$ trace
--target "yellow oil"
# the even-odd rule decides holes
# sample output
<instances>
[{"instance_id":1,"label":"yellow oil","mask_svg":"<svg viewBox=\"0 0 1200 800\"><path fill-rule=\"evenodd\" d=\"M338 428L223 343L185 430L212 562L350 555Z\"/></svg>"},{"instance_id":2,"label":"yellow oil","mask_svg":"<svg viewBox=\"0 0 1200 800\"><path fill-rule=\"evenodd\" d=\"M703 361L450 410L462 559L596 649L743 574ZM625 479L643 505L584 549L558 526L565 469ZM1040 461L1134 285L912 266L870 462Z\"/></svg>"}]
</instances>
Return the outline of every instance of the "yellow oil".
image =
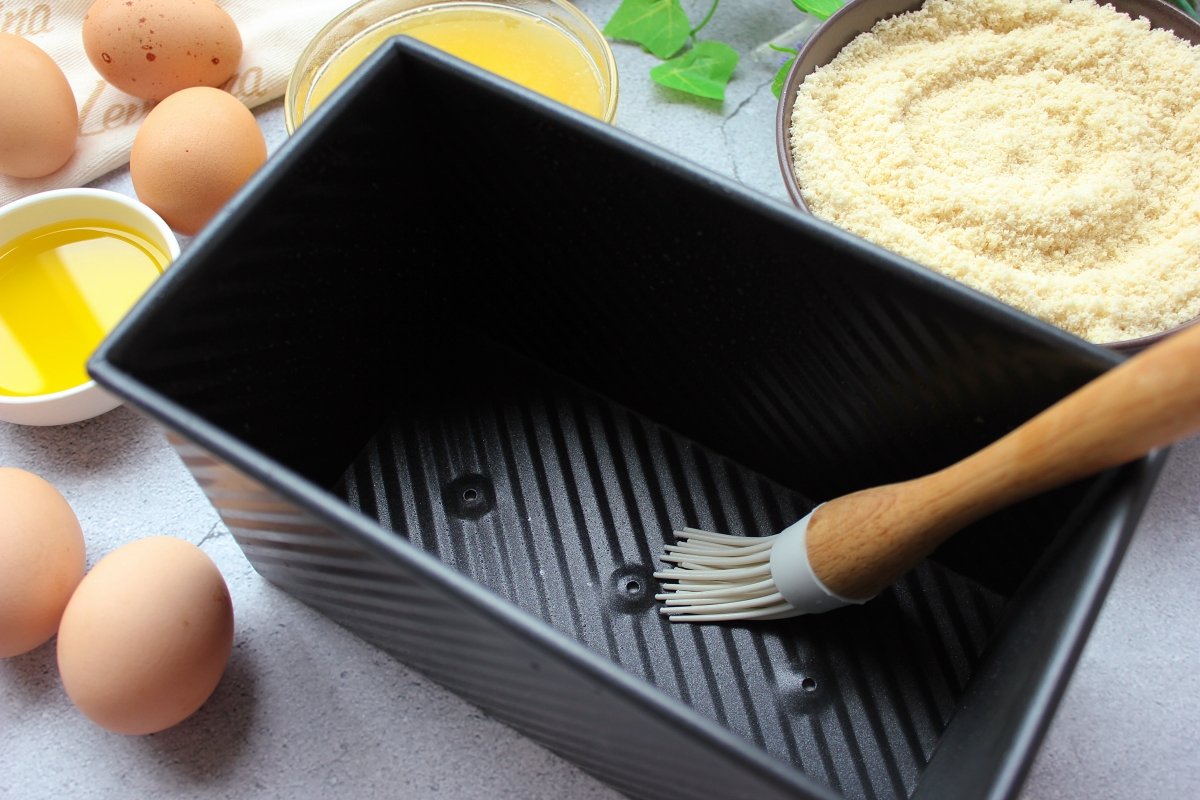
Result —
<instances>
[{"instance_id":1,"label":"yellow oil","mask_svg":"<svg viewBox=\"0 0 1200 800\"><path fill-rule=\"evenodd\" d=\"M403 14L351 41L331 59L314 83L308 99L307 112L311 112L358 66L392 35L406 34L590 115L602 118L604 111L604 91L597 68L582 45L563 30L526 12L469 3L450 3Z\"/></svg>"},{"instance_id":2,"label":"yellow oil","mask_svg":"<svg viewBox=\"0 0 1200 800\"><path fill-rule=\"evenodd\" d=\"M77 220L39 229L0 245L0 395L21 397L50 393L72 388L88 380L84 364L95 348L167 266L169 258L165 252L137 232L104 221Z\"/></svg>"}]
</instances>

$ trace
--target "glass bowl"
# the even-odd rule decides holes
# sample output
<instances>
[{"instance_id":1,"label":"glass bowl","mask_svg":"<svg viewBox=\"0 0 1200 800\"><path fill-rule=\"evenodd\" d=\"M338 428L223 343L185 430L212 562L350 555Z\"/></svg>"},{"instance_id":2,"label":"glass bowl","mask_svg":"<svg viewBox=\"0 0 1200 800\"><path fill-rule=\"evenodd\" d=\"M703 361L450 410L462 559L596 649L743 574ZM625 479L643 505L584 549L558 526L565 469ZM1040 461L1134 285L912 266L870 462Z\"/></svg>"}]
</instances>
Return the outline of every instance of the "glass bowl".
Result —
<instances>
[{"instance_id":1,"label":"glass bowl","mask_svg":"<svg viewBox=\"0 0 1200 800\"><path fill-rule=\"evenodd\" d=\"M595 23L576 7L565 0L363 0L337 16L321 29L302 53L290 78L285 94L285 125L291 134L329 93L332 84L341 81L333 71L349 73L353 66L334 67L341 59L348 65L356 65L393 32L406 33L412 25L449 14L496 15L507 21L530 20L540 24L542 33L561 34L576 49L581 50L596 80L598 96L592 104L589 91L587 107L575 106L607 122L614 120L617 105L618 81L616 62L606 39ZM544 81L548 72L526 65L533 80ZM488 64L478 62L471 52L454 53L488 69ZM535 90L540 88L513 74L506 76Z\"/></svg>"}]
</instances>

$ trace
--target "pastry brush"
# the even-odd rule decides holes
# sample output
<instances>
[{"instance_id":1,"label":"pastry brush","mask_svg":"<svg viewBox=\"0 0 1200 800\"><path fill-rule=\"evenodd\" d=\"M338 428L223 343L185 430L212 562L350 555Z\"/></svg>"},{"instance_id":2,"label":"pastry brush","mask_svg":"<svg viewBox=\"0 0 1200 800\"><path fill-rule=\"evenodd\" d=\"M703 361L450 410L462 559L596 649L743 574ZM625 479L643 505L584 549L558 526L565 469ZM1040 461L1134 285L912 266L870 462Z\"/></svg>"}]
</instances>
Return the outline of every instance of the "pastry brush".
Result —
<instances>
[{"instance_id":1,"label":"pastry brush","mask_svg":"<svg viewBox=\"0 0 1200 800\"><path fill-rule=\"evenodd\" d=\"M662 581L661 612L674 621L701 622L778 619L866 602L915 565L958 530L1008 505L1132 460L1200 429L1200 325L1194 325L1157 343L1096 378L993 443L945 469L914 479L865 489L822 503L793 525L770 537L744 537L687 529L674 533L680 543L668 546L662 559L675 567L654 574Z\"/></svg>"}]
</instances>

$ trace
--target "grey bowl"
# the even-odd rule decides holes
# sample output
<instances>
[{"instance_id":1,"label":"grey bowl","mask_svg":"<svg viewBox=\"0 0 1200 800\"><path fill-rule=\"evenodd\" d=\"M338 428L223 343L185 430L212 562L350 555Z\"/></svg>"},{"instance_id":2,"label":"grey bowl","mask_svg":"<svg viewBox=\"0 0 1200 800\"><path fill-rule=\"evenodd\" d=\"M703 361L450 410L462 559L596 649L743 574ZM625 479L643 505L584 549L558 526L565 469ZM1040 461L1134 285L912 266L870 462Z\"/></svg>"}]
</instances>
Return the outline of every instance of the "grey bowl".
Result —
<instances>
[{"instance_id":1,"label":"grey bowl","mask_svg":"<svg viewBox=\"0 0 1200 800\"><path fill-rule=\"evenodd\" d=\"M815 31L801 48L782 90L776 116L776 140L778 161L789 197L797 207L812 214L805 201L795 175L790 142L791 113L800 87L808 75L833 60L841 49L881 20L919 9L925 0L850 0ZM1152 27L1171 30L1179 37L1195 44L1200 44L1200 23L1164 0L1107 0L1116 9L1132 16L1146 18ZM1200 323L1198 318L1171 329L1147 336L1103 344L1107 348L1130 354L1139 351L1171 334Z\"/></svg>"}]
</instances>

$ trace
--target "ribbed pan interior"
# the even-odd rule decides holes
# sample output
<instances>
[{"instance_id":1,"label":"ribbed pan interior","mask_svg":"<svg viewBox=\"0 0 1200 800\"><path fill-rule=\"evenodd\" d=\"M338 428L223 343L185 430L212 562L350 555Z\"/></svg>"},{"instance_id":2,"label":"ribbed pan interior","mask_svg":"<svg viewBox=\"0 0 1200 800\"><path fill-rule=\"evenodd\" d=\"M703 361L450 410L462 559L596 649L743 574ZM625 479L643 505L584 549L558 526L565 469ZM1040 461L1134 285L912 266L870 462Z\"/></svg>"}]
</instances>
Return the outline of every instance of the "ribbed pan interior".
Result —
<instances>
[{"instance_id":1,"label":"ribbed pan interior","mask_svg":"<svg viewBox=\"0 0 1200 800\"><path fill-rule=\"evenodd\" d=\"M421 405L398 408L343 477L339 489L348 502L526 611L848 798L905 797L911 793L999 616L1003 599L943 567L928 562L868 605L815 616L759 625L685 626L663 622L654 603L656 558L674 527L687 524L722 531L761 535L777 531L812 507L810 501L562 378L503 351L475 352L474 367L448 370Z\"/></svg>"}]
</instances>

